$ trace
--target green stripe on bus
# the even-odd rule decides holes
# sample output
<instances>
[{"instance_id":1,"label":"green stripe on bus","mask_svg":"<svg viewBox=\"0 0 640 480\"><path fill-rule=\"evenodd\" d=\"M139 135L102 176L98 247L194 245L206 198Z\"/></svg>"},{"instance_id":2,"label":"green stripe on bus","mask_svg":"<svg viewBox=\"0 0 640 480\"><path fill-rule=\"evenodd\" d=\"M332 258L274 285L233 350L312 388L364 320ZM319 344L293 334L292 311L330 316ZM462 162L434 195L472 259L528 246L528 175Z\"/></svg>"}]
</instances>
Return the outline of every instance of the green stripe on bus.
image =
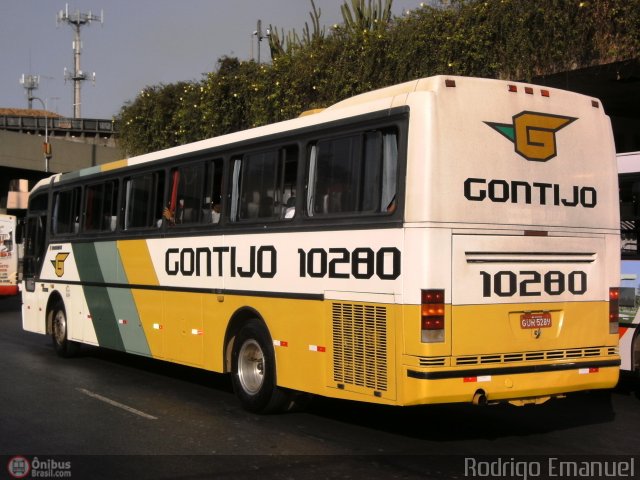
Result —
<instances>
[{"instance_id":1,"label":"green stripe on bus","mask_svg":"<svg viewBox=\"0 0 640 480\"><path fill-rule=\"evenodd\" d=\"M60 181L67 181L93 174L100 173L102 170L101 166L92 166L94 167L89 167L79 170L73 172L63 173L60 178Z\"/></svg>"},{"instance_id":2,"label":"green stripe on bus","mask_svg":"<svg viewBox=\"0 0 640 480\"><path fill-rule=\"evenodd\" d=\"M148 356L152 355L143 329L133 297L130 289L114 288L106 288L118 323L120 335L126 351L132 353L136 353Z\"/></svg>"},{"instance_id":3,"label":"green stripe on bus","mask_svg":"<svg viewBox=\"0 0 640 480\"><path fill-rule=\"evenodd\" d=\"M80 175L78 171L73 171L75 172L63 173L60 178L60 182L64 182L72 180L80 177Z\"/></svg>"},{"instance_id":4,"label":"green stripe on bus","mask_svg":"<svg viewBox=\"0 0 640 480\"><path fill-rule=\"evenodd\" d=\"M123 288L108 288L107 290L117 319L120 332L126 351L151 356L151 352L146 337L131 290ZM96 250L106 282L111 283L116 282L128 284L116 242L101 242L96 245ZM110 261L113 257L114 261Z\"/></svg>"},{"instance_id":5,"label":"green stripe on bus","mask_svg":"<svg viewBox=\"0 0 640 480\"><path fill-rule=\"evenodd\" d=\"M83 289L96 334L97 339L100 346L118 350L124 350L124 345L109 295L106 287L83 285ZM90 282L103 283L104 281L94 243L77 243L72 246L81 282Z\"/></svg>"},{"instance_id":6,"label":"green stripe on bus","mask_svg":"<svg viewBox=\"0 0 640 480\"><path fill-rule=\"evenodd\" d=\"M102 279L106 283L126 283L126 279L124 273L117 250L117 245L115 241L109 241L107 242L98 242L93 244L96 252L99 269Z\"/></svg>"}]
</instances>

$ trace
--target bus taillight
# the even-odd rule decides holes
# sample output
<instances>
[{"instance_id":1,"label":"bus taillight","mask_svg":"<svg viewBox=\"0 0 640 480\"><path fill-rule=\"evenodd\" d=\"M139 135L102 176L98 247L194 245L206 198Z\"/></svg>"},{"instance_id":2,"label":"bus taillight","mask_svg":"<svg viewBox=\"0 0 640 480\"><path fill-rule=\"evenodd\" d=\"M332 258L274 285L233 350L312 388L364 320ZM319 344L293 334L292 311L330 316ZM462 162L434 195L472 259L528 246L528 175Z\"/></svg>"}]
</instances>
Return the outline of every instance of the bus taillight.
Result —
<instances>
[{"instance_id":1,"label":"bus taillight","mask_svg":"<svg viewBox=\"0 0 640 480\"><path fill-rule=\"evenodd\" d=\"M618 334L619 310L619 296L620 292L618 287L611 287L609 290L609 334Z\"/></svg>"},{"instance_id":2,"label":"bus taillight","mask_svg":"<svg viewBox=\"0 0 640 480\"><path fill-rule=\"evenodd\" d=\"M421 290L421 341L424 343L444 342L445 314L445 294L444 290Z\"/></svg>"}]
</instances>

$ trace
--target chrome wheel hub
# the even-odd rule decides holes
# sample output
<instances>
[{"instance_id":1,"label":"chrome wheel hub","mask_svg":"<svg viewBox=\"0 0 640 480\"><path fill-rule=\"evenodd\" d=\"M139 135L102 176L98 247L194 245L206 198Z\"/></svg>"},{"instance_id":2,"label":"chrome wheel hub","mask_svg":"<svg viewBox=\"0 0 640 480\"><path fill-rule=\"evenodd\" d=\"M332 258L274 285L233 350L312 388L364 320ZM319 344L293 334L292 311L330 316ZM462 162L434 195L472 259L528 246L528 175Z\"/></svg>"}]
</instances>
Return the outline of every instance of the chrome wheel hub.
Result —
<instances>
[{"instance_id":1,"label":"chrome wheel hub","mask_svg":"<svg viewBox=\"0 0 640 480\"><path fill-rule=\"evenodd\" d=\"M243 390L249 394L253 395L259 392L264 380L264 354L259 344L252 339L245 341L240 350L238 358L238 378L242 386Z\"/></svg>"}]
</instances>

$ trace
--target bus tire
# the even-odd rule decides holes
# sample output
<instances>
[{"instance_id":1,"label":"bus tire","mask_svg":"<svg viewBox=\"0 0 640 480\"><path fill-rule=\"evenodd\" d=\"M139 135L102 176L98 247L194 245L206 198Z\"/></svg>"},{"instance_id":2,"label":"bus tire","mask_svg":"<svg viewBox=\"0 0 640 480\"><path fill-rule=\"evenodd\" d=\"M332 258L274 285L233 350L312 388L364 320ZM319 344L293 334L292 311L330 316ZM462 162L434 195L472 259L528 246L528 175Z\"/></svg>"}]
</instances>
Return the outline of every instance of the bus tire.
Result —
<instances>
[{"instance_id":1,"label":"bus tire","mask_svg":"<svg viewBox=\"0 0 640 480\"><path fill-rule=\"evenodd\" d=\"M292 393L277 386L274 349L270 336L264 327L256 321L249 321L238 333L232 347L232 382L234 391L244 409L256 413L274 413L288 410L293 407Z\"/></svg>"},{"instance_id":2,"label":"bus tire","mask_svg":"<svg viewBox=\"0 0 640 480\"><path fill-rule=\"evenodd\" d=\"M68 339L68 326L65 308L63 302L59 301L54 304L54 305L51 311L51 328L53 345L56 353L58 356L66 358L73 357L78 353L80 345L76 342L72 341Z\"/></svg>"}]
</instances>

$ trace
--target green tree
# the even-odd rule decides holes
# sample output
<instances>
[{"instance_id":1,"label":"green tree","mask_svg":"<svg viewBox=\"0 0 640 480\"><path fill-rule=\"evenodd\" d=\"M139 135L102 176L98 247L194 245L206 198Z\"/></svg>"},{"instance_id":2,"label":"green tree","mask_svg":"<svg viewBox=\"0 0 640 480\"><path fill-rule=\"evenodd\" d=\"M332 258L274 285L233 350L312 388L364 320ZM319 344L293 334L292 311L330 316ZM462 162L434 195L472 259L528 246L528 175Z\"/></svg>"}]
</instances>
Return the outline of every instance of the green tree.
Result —
<instances>
[{"instance_id":1,"label":"green tree","mask_svg":"<svg viewBox=\"0 0 640 480\"><path fill-rule=\"evenodd\" d=\"M353 95L384 86L438 74L464 75L529 81L536 76L638 57L640 50L640 0L433 0L397 18L391 15L392 0L345 0L341 8L344 23L332 26L327 33L320 23L321 12L311 0L310 20L299 35L294 31L278 33L272 25L270 43L272 64L264 64L227 57L219 59L215 70L198 81L146 87L135 100L122 107L119 117L121 146L130 154L137 154L292 118L309 109L325 107Z\"/></svg>"}]
</instances>

